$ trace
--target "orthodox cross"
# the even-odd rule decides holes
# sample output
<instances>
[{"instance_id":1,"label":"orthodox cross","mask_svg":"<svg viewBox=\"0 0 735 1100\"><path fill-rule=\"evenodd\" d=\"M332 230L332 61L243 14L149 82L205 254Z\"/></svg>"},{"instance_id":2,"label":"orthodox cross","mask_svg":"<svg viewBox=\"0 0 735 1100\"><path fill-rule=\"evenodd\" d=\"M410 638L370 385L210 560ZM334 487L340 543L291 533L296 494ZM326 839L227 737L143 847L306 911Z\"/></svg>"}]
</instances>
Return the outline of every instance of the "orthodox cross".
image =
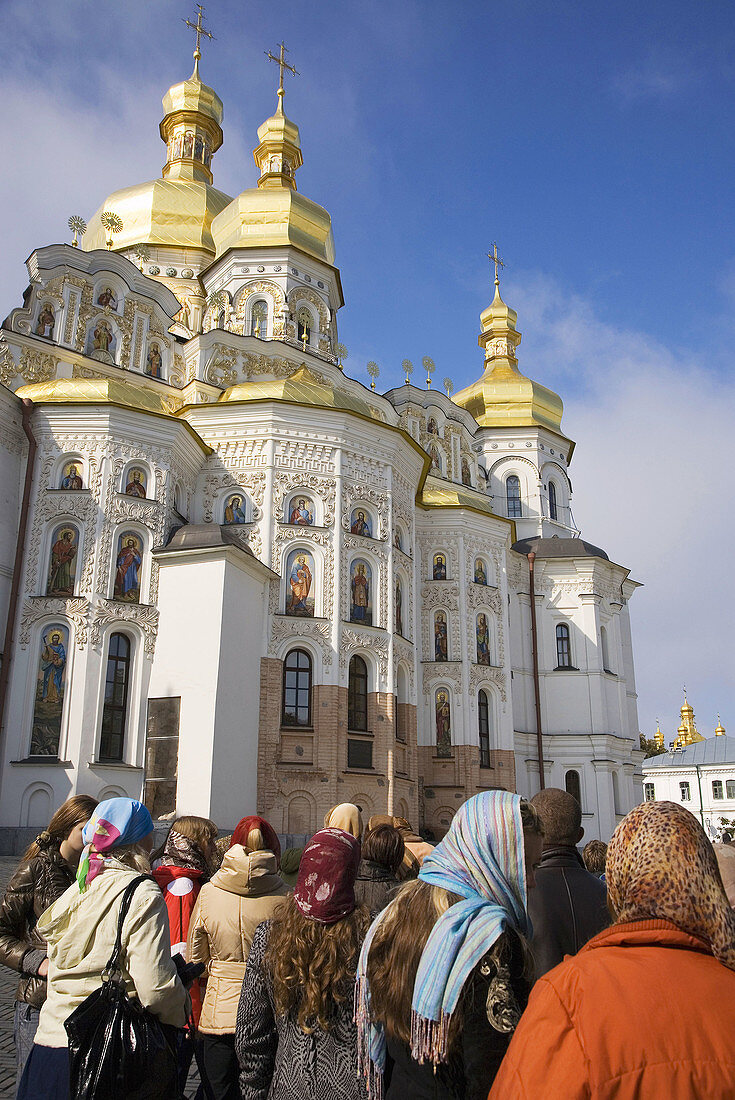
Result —
<instances>
[{"instance_id":1,"label":"orthodox cross","mask_svg":"<svg viewBox=\"0 0 735 1100\"><path fill-rule=\"evenodd\" d=\"M280 76L278 95L281 106L283 101L284 91L283 78L284 80L284 71L288 71L295 76L300 75L296 69L285 61L285 53L289 51L285 46L284 42L280 42L280 54L278 57L273 55L270 51L266 51L266 55L269 60L279 64Z\"/></svg>"},{"instance_id":2,"label":"orthodox cross","mask_svg":"<svg viewBox=\"0 0 735 1100\"><path fill-rule=\"evenodd\" d=\"M197 22L193 23L188 19L183 20L187 26L195 32L196 36L196 46L193 57L197 62L201 57L200 43L203 36L213 41L214 36L207 30L203 27L203 4L197 4L198 11Z\"/></svg>"},{"instance_id":3,"label":"orthodox cross","mask_svg":"<svg viewBox=\"0 0 735 1100\"><path fill-rule=\"evenodd\" d=\"M499 286L499 268L504 268L505 265L503 260L498 256L497 245L494 241L492 251L488 253L488 257L494 265L495 271L495 275L494 279L496 288Z\"/></svg>"}]
</instances>

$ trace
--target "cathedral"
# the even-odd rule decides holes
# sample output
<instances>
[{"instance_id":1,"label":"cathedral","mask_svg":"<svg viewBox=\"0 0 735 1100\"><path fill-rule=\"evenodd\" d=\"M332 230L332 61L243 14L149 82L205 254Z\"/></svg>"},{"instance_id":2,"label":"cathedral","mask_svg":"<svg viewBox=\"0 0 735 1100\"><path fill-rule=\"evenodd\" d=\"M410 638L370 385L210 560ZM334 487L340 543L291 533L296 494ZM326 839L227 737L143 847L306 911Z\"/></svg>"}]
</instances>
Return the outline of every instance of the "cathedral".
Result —
<instances>
[{"instance_id":1,"label":"cathedral","mask_svg":"<svg viewBox=\"0 0 735 1100\"><path fill-rule=\"evenodd\" d=\"M276 110L256 131L257 185L232 198L214 186L214 159L223 141L223 103L199 75L199 31L193 74L165 93L160 133L167 155L160 177L110 193L90 220L70 218L73 242L36 247L27 261L29 287L0 329L0 460L3 506L0 522L0 851L9 851L73 792L141 797L157 818L177 812L206 815L226 830L247 812L265 815L281 834L308 835L334 803L357 802L365 814L391 811L440 838L462 800L484 789L503 788L531 796L543 785L566 788L581 800L586 837L608 839L622 815L643 799L629 603L638 584L604 550L580 538L571 513L571 440L563 433L561 398L520 371L517 314L502 299L496 263L494 299L481 312L476 382L454 395L432 388L433 361L424 359L420 385L404 360L405 384L381 394L347 375L337 327L343 292L329 213L297 187L303 153L298 126L284 113L283 48Z\"/></svg>"}]
</instances>

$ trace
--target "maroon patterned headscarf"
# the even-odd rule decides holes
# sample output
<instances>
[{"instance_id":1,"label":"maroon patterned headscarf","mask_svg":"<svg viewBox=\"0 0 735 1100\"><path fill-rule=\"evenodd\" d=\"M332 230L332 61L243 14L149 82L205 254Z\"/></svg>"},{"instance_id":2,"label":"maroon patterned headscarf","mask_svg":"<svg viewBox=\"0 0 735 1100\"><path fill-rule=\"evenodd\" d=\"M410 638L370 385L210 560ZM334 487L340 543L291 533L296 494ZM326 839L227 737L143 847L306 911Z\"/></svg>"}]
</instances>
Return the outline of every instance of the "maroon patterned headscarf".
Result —
<instances>
[{"instance_id":1,"label":"maroon patterned headscarf","mask_svg":"<svg viewBox=\"0 0 735 1100\"><path fill-rule=\"evenodd\" d=\"M355 909L354 885L360 860L360 842L348 833L338 828L326 828L314 834L303 852L294 894L294 902L302 914L309 919L324 924L334 924Z\"/></svg>"}]
</instances>

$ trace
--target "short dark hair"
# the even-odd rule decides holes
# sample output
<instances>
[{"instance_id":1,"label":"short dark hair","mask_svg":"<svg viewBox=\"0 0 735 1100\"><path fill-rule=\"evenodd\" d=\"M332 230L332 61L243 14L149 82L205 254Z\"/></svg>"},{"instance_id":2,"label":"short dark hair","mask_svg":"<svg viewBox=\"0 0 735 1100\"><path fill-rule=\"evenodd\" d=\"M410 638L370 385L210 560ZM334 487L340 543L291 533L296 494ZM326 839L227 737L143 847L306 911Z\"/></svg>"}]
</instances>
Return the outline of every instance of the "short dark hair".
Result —
<instances>
[{"instance_id":1,"label":"short dark hair","mask_svg":"<svg viewBox=\"0 0 735 1100\"><path fill-rule=\"evenodd\" d=\"M587 843L583 850L583 860L587 869L590 873L598 875L604 873L607 849L607 844L599 840L592 840Z\"/></svg>"},{"instance_id":2,"label":"short dark hair","mask_svg":"<svg viewBox=\"0 0 735 1100\"><path fill-rule=\"evenodd\" d=\"M382 824L367 832L363 840L362 849L362 857L389 869L395 873L403 861L405 849L403 837L392 825Z\"/></svg>"},{"instance_id":3,"label":"short dark hair","mask_svg":"<svg viewBox=\"0 0 735 1100\"><path fill-rule=\"evenodd\" d=\"M574 796L565 791L555 788L546 788L535 795L531 801L541 818L544 827L545 847L557 845L575 846L580 838L581 819L582 815L581 805Z\"/></svg>"}]
</instances>

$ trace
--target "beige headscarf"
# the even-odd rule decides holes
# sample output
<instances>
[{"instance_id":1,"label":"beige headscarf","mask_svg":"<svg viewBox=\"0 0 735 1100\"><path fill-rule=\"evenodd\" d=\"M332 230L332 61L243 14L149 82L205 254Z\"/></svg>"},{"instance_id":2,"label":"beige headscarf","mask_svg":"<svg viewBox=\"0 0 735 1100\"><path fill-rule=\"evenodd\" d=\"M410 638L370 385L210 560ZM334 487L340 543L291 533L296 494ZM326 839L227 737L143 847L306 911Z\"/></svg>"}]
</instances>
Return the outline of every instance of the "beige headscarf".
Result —
<instances>
[{"instance_id":1,"label":"beige headscarf","mask_svg":"<svg viewBox=\"0 0 735 1100\"><path fill-rule=\"evenodd\" d=\"M710 944L715 957L728 968L735 970L735 912L729 907L712 845L699 822L687 809L671 802L646 802L630 812L618 826L609 845L606 862L606 885L619 923L651 919L668 920L682 930Z\"/></svg>"},{"instance_id":2,"label":"beige headscarf","mask_svg":"<svg viewBox=\"0 0 735 1100\"><path fill-rule=\"evenodd\" d=\"M324 819L324 828L339 828L360 840L363 830L362 816L359 808L355 804L347 803L342 803L329 810Z\"/></svg>"}]
</instances>

